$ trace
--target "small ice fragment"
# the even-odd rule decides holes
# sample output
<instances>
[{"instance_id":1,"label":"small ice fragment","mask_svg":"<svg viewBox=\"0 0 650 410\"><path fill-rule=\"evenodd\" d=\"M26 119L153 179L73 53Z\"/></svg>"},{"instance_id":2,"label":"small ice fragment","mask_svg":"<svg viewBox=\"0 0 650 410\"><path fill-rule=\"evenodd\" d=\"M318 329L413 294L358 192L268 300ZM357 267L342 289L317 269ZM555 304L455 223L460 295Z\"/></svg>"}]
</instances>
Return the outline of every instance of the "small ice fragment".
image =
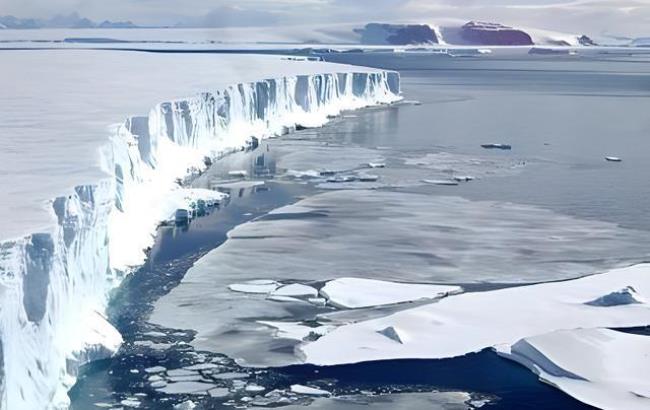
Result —
<instances>
[{"instance_id":1,"label":"small ice fragment","mask_svg":"<svg viewBox=\"0 0 650 410\"><path fill-rule=\"evenodd\" d=\"M616 306L634 304L640 304L644 303L642 299L631 285L626 287L585 303L586 305L604 307Z\"/></svg>"},{"instance_id":2,"label":"small ice fragment","mask_svg":"<svg viewBox=\"0 0 650 410\"><path fill-rule=\"evenodd\" d=\"M243 178L247 176L247 171L245 170L232 170L228 172L228 175L232 177L241 177Z\"/></svg>"},{"instance_id":3,"label":"small ice fragment","mask_svg":"<svg viewBox=\"0 0 650 410\"><path fill-rule=\"evenodd\" d=\"M378 331L376 332L386 337L392 340L401 344L403 344L403 340L398 331L392 325L388 327Z\"/></svg>"},{"instance_id":4,"label":"small ice fragment","mask_svg":"<svg viewBox=\"0 0 650 410\"><path fill-rule=\"evenodd\" d=\"M185 367L183 369L191 371L199 371L210 370L221 367L219 365L212 363L201 363L197 364Z\"/></svg>"},{"instance_id":5,"label":"small ice fragment","mask_svg":"<svg viewBox=\"0 0 650 410\"><path fill-rule=\"evenodd\" d=\"M156 337L164 337L167 335L164 333L155 331L151 331L143 334L143 336Z\"/></svg>"},{"instance_id":6,"label":"small ice fragment","mask_svg":"<svg viewBox=\"0 0 650 410\"><path fill-rule=\"evenodd\" d=\"M271 296L280 296L303 297L313 297L317 296L318 292L315 288L305 285L297 283L285 285L271 292Z\"/></svg>"},{"instance_id":7,"label":"small ice fragment","mask_svg":"<svg viewBox=\"0 0 650 410\"><path fill-rule=\"evenodd\" d=\"M360 174L358 178L360 182L375 182L380 178L376 175L364 174Z\"/></svg>"},{"instance_id":8,"label":"small ice fragment","mask_svg":"<svg viewBox=\"0 0 650 410\"><path fill-rule=\"evenodd\" d=\"M330 396L330 393L327 391L298 384L291 385L291 390L293 393L314 396Z\"/></svg>"},{"instance_id":9,"label":"small ice fragment","mask_svg":"<svg viewBox=\"0 0 650 410\"><path fill-rule=\"evenodd\" d=\"M199 374L195 371L183 369L172 369L167 372L167 375L171 377L186 376L191 376Z\"/></svg>"},{"instance_id":10,"label":"small ice fragment","mask_svg":"<svg viewBox=\"0 0 650 410\"><path fill-rule=\"evenodd\" d=\"M208 393L211 397L216 398L221 398L226 397L228 396L230 392L227 388L219 387L220 388L215 388L208 391Z\"/></svg>"},{"instance_id":11,"label":"small ice fragment","mask_svg":"<svg viewBox=\"0 0 650 410\"><path fill-rule=\"evenodd\" d=\"M618 157L610 156L606 156L605 159L606 161L613 162L622 162L622 159Z\"/></svg>"},{"instance_id":12,"label":"small ice fragment","mask_svg":"<svg viewBox=\"0 0 650 410\"><path fill-rule=\"evenodd\" d=\"M429 184L437 185L450 186L454 186L459 185L458 181L452 180L437 180L423 179L422 182Z\"/></svg>"},{"instance_id":13,"label":"small ice fragment","mask_svg":"<svg viewBox=\"0 0 650 410\"><path fill-rule=\"evenodd\" d=\"M140 407L140 401L136 400L138 399L130 398L129 398L122 400L120 403L125 406L128 407L136 408Z\"/></svg>"},{"instance_id":14,"label":"small ice fragment","mask_svg":"<svg viewBox=\"0 0 650 410\"><path fill-rule=\"evenodd\" d=\"M177 394L204 394L210 389L216 387L216 385L207 383L197 382L180 382L178 383L173 383L161 388L156 389L156 391L164 394L168 394L172 395Z\"/></svg>"},{"instance_id":15,"label":"small ice fragment","mask_svg":"<svg viewBox=\"0 0 650 410\"><path fill-rule=\"evenodd\" d=\"M228 380L242 378L247 378L250 376L246 373L240 372L225 372L227 373L215 374L217 375L212 375L213 378L223 380Z\"/></svg>"},{"instance_id":16,"label":"small ice fragment","mask_svg":"<svg viewBox=\"0 0 650 410\"><path fill-rule=\"evenodd\" d=\"M308 301L310 303L317 306L325 306L327 301L325 298L309 298Z\"/></svg>"},{"instance_id":17,"label":"small ice fragment","mask_svg":"<svg viewBox=\"0 0 650 410\"><path fill-rule=\"evenodd\" d=\"M244 391L257 393L266 390L264 387L253 383L246 385L245 389L246 390Z\"/></svg>"},{"instance_id":18,"label":"small ice fragment","mask_svg":"<svg viewBox=\"0 0 650 410\"><path fill-rule=\"evenodd\" d=\"M471 181L475 179L473 176L455 176L452 178L456 181L461 182L466 182Z\"/></svg>"},{"instance_id":19,"label":"small ice fragment","mask_svg":"<svg viewBox=\"0 0 650 410\"><path fill-rule=\"evenodd\" d=\"M155 381L150 383L150 386L155 389L165 387L167 384L167 382L162 380L158 381Z\"/></svg>"},{"instance_id":20,"label":"small ice fragment","mask_svg":"<svg viewBox=\"0 0 650 410\"><path fill-rule=\"evenodd\" d=\"M385 166L385 164L380 162L370 162L366 165L371 168L384 168Z\"/></svg>"},{"instance_id":21,"label":"small ice fragment","mask_svg":"<svg viewBox=\"0 0 650 410\"><path fill-rule=\"evenodd\" d=\"M267 299L272 301L284 303L304 303L304 300L295 297L289 296L274 296L272 295L267 297Z\"/></svg>"},{"instance_id":22,"label":"small ice fragment","mask_svg":"<svg viewBox=\"0 0 650 410\"><path fill-rule=\"evenodd\" d=\"M245 293L262 294L266 294L275 291L280 285L279 283L271 280L253 280L242 283L232 284L227 287L232 291Z\"/></svg>"},{"instance_id":23,"label":"small ice fragment","mask_svg":"<svg viewBox=\"0 0 650 410\"><path fill-rule=\"evenodd\" d=\"M165 367L161 366L152 366L154 367L145 368L145 372L148 373L159 373L163 372L167 370Z\"/></svg>"},{"instance_id":24,"label":"small ice fragment","mask_svg":"<svg viewBox=\"0 0 650 410\"><path fill-rule=\"evenodd\" d=\"M139 370L135 369L131 369L129 372L132 374L138 374L139 372Z\"/></svg>"},{"instance_id":25,"label":"small ice fragment","mask_svg":"<svg viewBox=\"0 0 650 410\"><path fill-rule=\"evenodd\" d=\"M512 146L508 144L495 143L491 143L489 144L481 144L481 148L482 147L486 149L492 149L511 150L512 148Z\"/></svg>"},{"instance_id":26,"label":"small ice fragment","mask_svg":"<svg viewBox=\"0 0 650 410\"><path fill-rule=\"evenodd\" d=\"M195 409L197 405L193 402L191 400L187 400L187 401L174 405L173 409L176 410L191 410Z\"/></svg>"}]
</instances>

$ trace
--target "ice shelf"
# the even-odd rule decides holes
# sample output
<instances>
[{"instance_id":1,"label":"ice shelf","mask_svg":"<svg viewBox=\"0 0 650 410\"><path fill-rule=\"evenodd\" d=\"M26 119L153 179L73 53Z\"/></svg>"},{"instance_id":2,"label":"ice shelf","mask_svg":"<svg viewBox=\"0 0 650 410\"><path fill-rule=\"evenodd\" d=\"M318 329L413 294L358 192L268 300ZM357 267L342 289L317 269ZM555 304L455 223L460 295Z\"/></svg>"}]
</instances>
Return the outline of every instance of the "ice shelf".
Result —
<instances>
[{"instance_id":1,"label":"ice shelf","mask_svg":"<svg viewBox=\"0 0 650 410\"><path fill-rule=\"evenodd\" d=\"M206 160L243 146L254 136L261 138L281 133L295 125L319 126L342 110L390 102L400 98L398 73L310 61L289 61L278 56L143 53L122 51L75 50L2 51L0 74L4 84L0 98L0 186L3 192L0 209L3 226L0 235L0 335L3 357L0 408L13 410L68 407L67 389L74 383L79 364L114 353L120 338L103 316L108 294L127 273L144 261L144 249L152 244L156 227L174 208L202 193L181 191L175 179L204 168Z\"/></svg>"}]
</instances>

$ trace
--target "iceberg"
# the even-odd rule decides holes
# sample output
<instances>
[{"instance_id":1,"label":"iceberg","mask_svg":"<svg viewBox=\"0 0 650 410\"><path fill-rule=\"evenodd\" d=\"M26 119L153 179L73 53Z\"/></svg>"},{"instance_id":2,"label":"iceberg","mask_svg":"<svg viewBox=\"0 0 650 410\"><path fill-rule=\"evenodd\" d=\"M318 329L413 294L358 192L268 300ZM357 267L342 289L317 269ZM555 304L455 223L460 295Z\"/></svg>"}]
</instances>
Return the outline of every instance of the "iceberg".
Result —
<instances>
[{"instance_id":1,"label":"iceberg","mask_svg":"<svg viewBox=\"0 0 650 410\"><path fill-rule=\"evenodd\" d=\"M498 354L523 365L539 376L540 380L553 386L581 401L595 407L605 409L647 409L650 405L650 382L647 376L650 363L650 337L611 330L595 328L587 329L565 330L524 338L509 346L500 346L496 349Z\"/></svg>"},{"instance_id":2,"label":"iceberg","mask_svg":"<svg viewBox=\"0 0 650 410\"><path fill-rule=\"evenodd\" d=\"M0 237L0 335L3 356L0 389L0 408L16 410L45 408L62 409L69 405L67 391L74 383L80 364L114 354L120 343L119 335L103 317L109 293L125 276L143 262L158 223L173 216L186 199L219 200L183 190L176 181L206 168L206 161L247 145L252 139L272 136L297 124L319 126L342 111L399 100L399 77L398 73L310 61L286 61L277 56L145 53L89 50L55 50L5 51L0 76L10 84L0 96L0 132L8 137L0 140L0 185L5 192L0 206L3 228Z\"/></svg>"}]
</instances>

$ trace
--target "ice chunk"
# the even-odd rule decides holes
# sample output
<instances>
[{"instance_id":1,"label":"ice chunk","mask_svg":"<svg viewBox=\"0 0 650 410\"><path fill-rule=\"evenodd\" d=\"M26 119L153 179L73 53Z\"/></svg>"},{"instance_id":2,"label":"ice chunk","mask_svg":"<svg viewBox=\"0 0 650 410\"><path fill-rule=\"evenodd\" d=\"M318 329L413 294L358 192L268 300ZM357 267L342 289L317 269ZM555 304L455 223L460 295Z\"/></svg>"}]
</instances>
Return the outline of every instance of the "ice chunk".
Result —
<instances>
[{"instance_id":1,"label":"ice chunk","mask_svg":"<svg viewBox=\"0 0 650 410\"><path fill-rule=\"evenodd\" d=\"M230 393L229 389L227 388L219 387L209 390L208 393L209 395L214 398L220 398L227 397Z\"/></svg>"},{"instance_id":2,"label":"ice chunk","mask_svg":"<svg viewBox=\"0 0 650 410\"><path fill-rule=\"evenodd\" d=\"M237 284L232 284L227 287L232 291L245 293L260 294L267 294L272 292L276 290L281 284L277 282L272 280L252 280L243 283Z\"/></svg>"},{"instance_id":3,"label":"ice chunk","mask_svg":"<svg viewBox=\"0 0 650 410\"><path fill-rule=\"evenodd\" d=\"M492 149L511 150L512 146L508 144L496 143L489 143L487 144L481 144L481 148L482 147L486 149Z\"/></svg>"},{"instance_id":4,"label":"ice chunk","mask_svg":"<svg viewBox=\"0 0 650 410\"><path fill-rule=\"evenodd\" d=\"M298 384L291 385L291 390L293 393L314 396L330 396L331 394L330 392L316 388L311 387Z\"/></svg>"},{"instance_id":5,"label":"ice chunk","mask_svg":"<svg viewBox=\"0 0 650 410\"><path fill-rule=\"evenodd\" d=\"M187 382L181 382L169 384L161 388L155 390L161 393L173 395L178 394L206 394L208 390L209 390L217 386L216 385L208 383L192 381Z\"/></svg>"},{"instance_id":6,"label":"ice chunk","mask_svg":"<svg viewBox=\"0 0 650 410\"><path fill-rule=\"evenodd\" d=\"M196 408L197 406L193 401L189 400L186 401L175 405L173 407L174 410L192 410Z\"/></svg>"},{"instance_id":7,"label":"ice chunk","mask_svg":"<svg viewBox=\"0 0 650 410\"><path fill-rule=\"evenodd\" d=\"M454 180L441 180L423 179L422 182L429 184L437 185L441 185L454 186L459 185L458 181Z\"/></svg>"},{"instance_id":8,"label":"ice chunk","mask_svg":"<svg viewBox=\"0 0 650 410\"><path fill-rule=\"evenodd\" d=\"M622 162L622 159L618 157L611 156L607 156L605 157L606 161L613 162Z\"/></svg>"},{"instance_id":9,"label":"ice chunk","mask_svg":"<svg viewBox=\"0 0 650 410\"><path fill-rule=\"evenodd\" d=\"M146 368L144 369L146 373L159 373L163 372L167 370L165 367L161 366L154 366L152 367Z\"/></svg>"},{"instance_id":10,"label":"ice chunk","mask_svg":"<svg viewBox=\"0 0 650 410\"><path fill-rule=\"evenodd\" d=\"M515 343L511 347L501 346L497 351L501 355L524 365L537 374L541 380L559 389L585 403L598 408L636 410L646 409L650 407L650 381L647 376L650 366L650 337L631 334L605 329L578 329L576 330L563 330L525 338Z\"/></svg>"},{"instance_id":11,"label":"ice chunk","mask_svg":"<svg viewBox=\"0 0 650 410\"><path fill-rule=\"evenodd\" d=\"M318 295L318 291L313 287L301 284L296 283L283 286L271 292L270 296L279 296L302 297L315 297Z\"/></svg>"},{"instance_id":12,"label":"ice chunk","mask_svg":"<svg viewBox=\"0 0 650 410\"><path fill-rule=\"evenodd\" d=\"M189 370L182 368L184 369L174 369L167 371L167 375L171 377L182 376L191 376L196 375L199 373L197 371Z\"/></svg>"},{"instance_id":13,"label":"ice chunk","mask_svg":"<svg viewBox=\"0 0 650 410\"><path fill-rule=\"evenodd\" d=\"M226 380L237 379L246 378L250 377L248 373L238 372L227 372L225 373L217 374L210 376L215 379Z\"/></svg>"},{"instance_id":14,"label":"ice chunk","mask_svg":"<svg viewBox=\"0 0 650 410\"><path fill-rule=\"evenodd\" d=\"M359 278L341 278L327 282L320 292L334 306L342 308L358 308L416 301L422 299L432 299L441 297L451 294L461 292L463 288L456 286L450 286L423 284L402 283Z\"/></svg>"},{"instance_id":15,"label":"ice chunk","mask_svg":"<svg viewBox=\"0 0 650 410\"><path fill-rule=\"evenodd\" d=\"M253 393L257 393L265 391L266 389L265 387L252 383L246 385L245 390L247 392Z\"/></svg>"}]
</instances>

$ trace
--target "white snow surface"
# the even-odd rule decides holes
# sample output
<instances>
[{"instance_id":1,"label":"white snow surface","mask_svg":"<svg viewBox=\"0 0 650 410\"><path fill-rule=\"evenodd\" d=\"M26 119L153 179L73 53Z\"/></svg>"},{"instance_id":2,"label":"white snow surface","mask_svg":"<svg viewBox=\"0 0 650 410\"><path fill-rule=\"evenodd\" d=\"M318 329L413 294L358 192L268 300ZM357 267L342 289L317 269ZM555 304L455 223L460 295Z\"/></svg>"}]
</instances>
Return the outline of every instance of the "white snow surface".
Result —
<instances>
[{"instance_id":1,"label":"white snow surface","mask_svg":"<svg viewBox=\"0 0 650 410\"><path fill-rule=\"evenodd\" d=\"M3 226L0 237L0 337L2 344L4 377L0 389L0 409L67 408L69 401L66 391L74 383L77 365L112 354L120 343L106 320L86 320L95 312L104 313L109 291L119 284L124 275L144 261L144 249L152 244L156 226L175 210L201 197L218 200L222 194L182 190L175 180L204 168L204 160L241 147L253 136L261 138L277 134L296 124L317 127L342 110L395 101L399 95L398 73L316 62L282 60L279 56L147 53L81 50L47 50L17 51L3 50L0 76L4 82L0 100L0 186L3 191L0 210Z\"/></svg>"},{"instance_id":2,"label":"white snow surface","mask_svg":"<svg viewBox=\"0 0 650 410\"><path fill-rule=\"evenodd\" d=\"M512 344L525 337L566 329L602 327L636 327L650 324L650 305L643 303L626 304L606 307L589 305L584 303L631 285L642 298L650 294L650 264L641 264L569 281L555 282L450 296L435 303L409 309L381 318L342 326L313 342L300 347L307 364L328 365L390 359L424 358L435 359L456 357L501 344ZM398 330L403 343L397 343L380 332L390 327Z\"/></svg>"},{"instance_id":3,"label":"white snow surface","mask_svg":"<svg viewBox=\"0 0 650 410\"><path fill-rule=\"evenodd\" d=\"M538 375L541 380L585 403L601 409L615 409L638 410L650 408L650 380L647 375L650 364L650 337L597 328L589 329L563 330L525 338L510 346L502 346L497 349L498 353L525 366Z\"/></svg>"},{"instance_id":4,"label":"white snow surface","mask_svg":"<svg viewBox=\"0 0 650 410\"><path fill-rule=\"evenodd\" d=\"M423 299L433 299L462 291L462 287L424 284L402 283L360 278L341 278L327 282L320 292L332 305L343 308L360 308L415 301Z\"/></svg>"}]
</instances>

